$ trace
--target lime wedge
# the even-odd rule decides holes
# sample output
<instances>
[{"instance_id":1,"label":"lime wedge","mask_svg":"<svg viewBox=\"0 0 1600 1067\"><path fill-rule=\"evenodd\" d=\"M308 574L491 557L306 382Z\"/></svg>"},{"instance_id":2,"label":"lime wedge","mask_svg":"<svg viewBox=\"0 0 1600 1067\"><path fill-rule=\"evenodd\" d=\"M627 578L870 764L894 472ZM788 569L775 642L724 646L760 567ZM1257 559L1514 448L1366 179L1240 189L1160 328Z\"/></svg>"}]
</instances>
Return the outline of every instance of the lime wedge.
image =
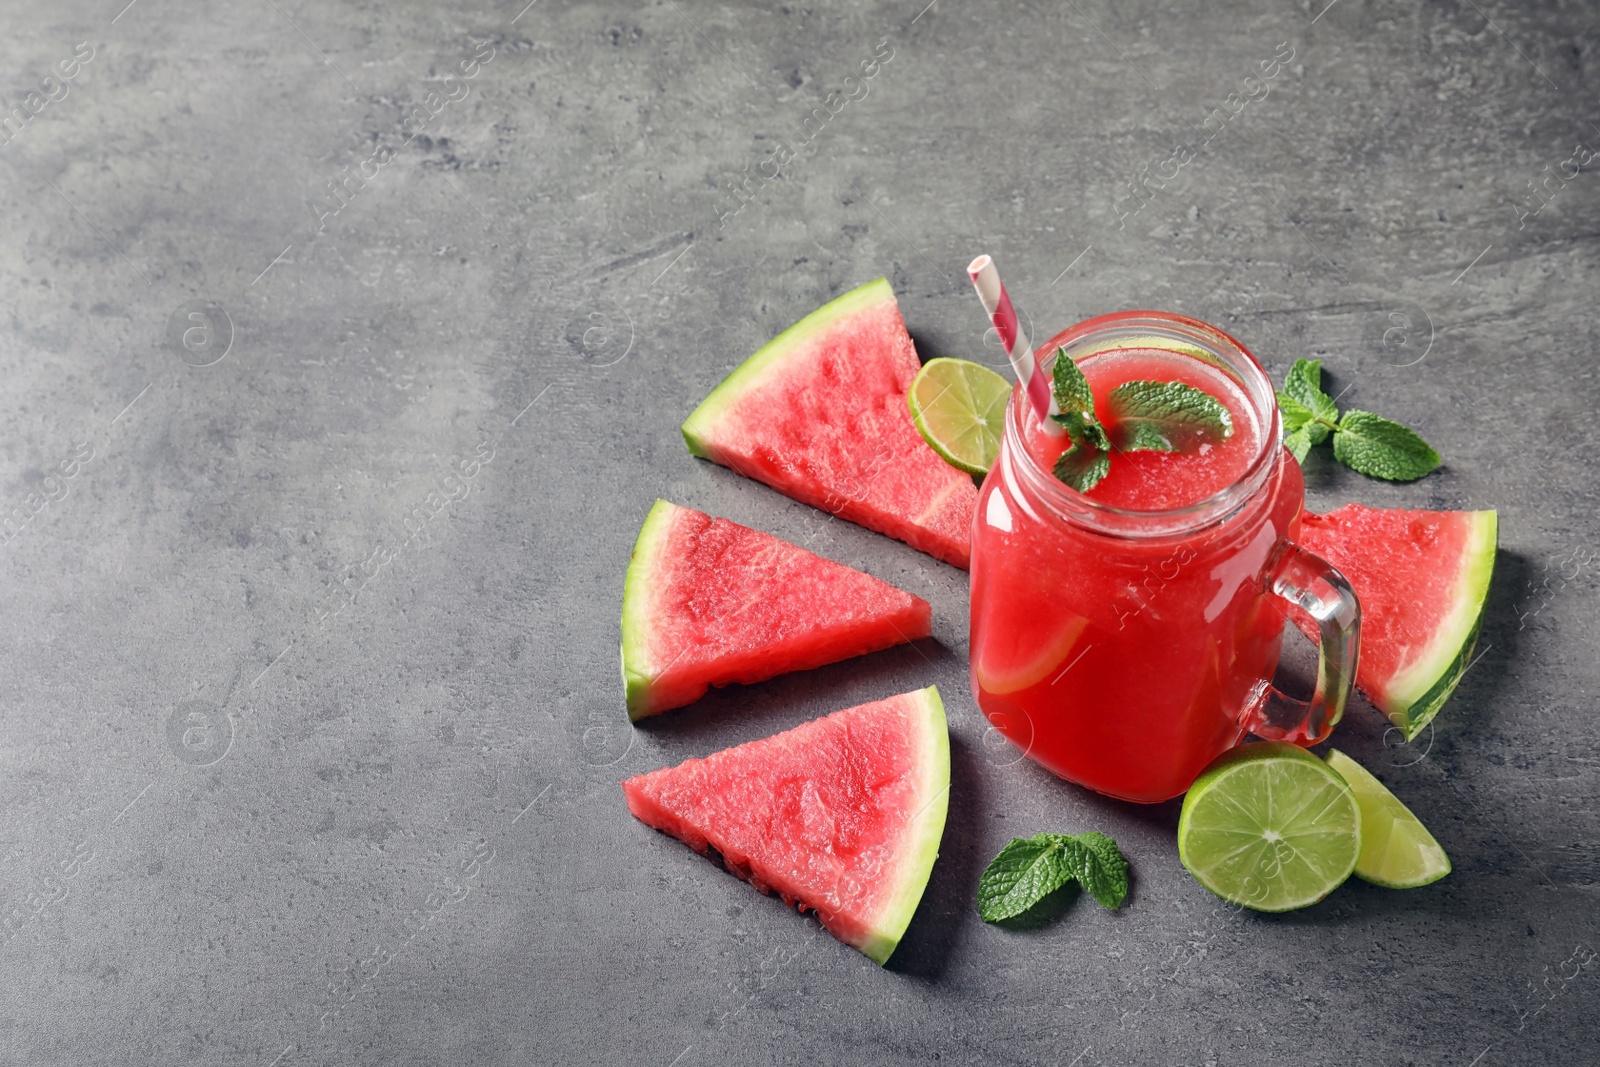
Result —
<instances>
[{"instance_id":1,"label":"lime wedge","mask_svg":"<svg viewBox=\"0 0 1600 1067\"><path fill-rule=\"evenodd\" d=\"M1289 911L1315 903L1345 881L1354 870L1361 847L1361 813L1351 789L1341 777L1315 756L1287 742L1259 742L1238 747L1214 761L1198 778L1184 799L1178 830L1179 858L1205 888L1233 903L1268 912Z\"/></svg>"},{"instance_id":2,"label":"lime wedge","mask_svg":"<svg viewBox=\"0 0 1600 1067\"><path fill-rule=\"evenodd\" d=\"M1354 873L1366 881L1389 888L1406 889L1427 885L1449 874L1452 868L1447 854L1417 818L1376 778L1356 761L1337 750L1330 750L1326 761L1351 787L1361 811L1362 842Z\"/></svg>"},{"instance_id":3,"label":"lime wedge","mask_svg":"<svg viewBox=\"0 0 1600 1067\"><path fill-rule=\"evenodd\" d=\"M971 474L984 475L997 457L1003 431L1005 406L1012 390L1008 380L986 367L969 361L937 357L923 366L911 383L907 399L915 425L928 444L950 464Z\"/></svg>"}]
</instances>

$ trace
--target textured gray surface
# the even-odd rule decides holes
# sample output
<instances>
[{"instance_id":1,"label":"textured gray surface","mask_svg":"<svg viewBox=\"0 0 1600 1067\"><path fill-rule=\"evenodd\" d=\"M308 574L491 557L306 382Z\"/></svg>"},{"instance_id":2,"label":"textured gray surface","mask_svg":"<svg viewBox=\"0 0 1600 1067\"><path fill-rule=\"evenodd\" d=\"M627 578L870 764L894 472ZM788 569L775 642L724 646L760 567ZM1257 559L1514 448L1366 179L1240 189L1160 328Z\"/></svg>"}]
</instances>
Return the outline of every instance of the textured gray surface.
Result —
<instances>
[{"instance_id":1,"label":"textured gray surface","mask_svg":"<svg viewBox=\"0 0 1600 1067\"><path fill-rule=\"evenodd\" d=\"M1180 12L1149 0L742 7L701 3L422 5L8 2L0 92L18 106L82 40L94 55L1 149L0 504L11 517L0 551L0 921L0 1062L273 1064L962 1062L1083 1064L1594 1063L1600 1002L1595 523L1600 171L1573 172L1574 145L1600 146L1592 4L1219 3ZM1500 508L1503 548L1481 659L1431 735L1402 748L1363 703L1338 736L1426 818L1456 862L1446 882L1408 894L1349 884L1316 908L1278 919L1231 913L1186 876L1175 857L1175 806L1140 809L1088 796L995 747L965 685L963 574L687 456L676 424L728 369L801 314L857 283L887 273L924 355L990 355L962 265L990 250L1041 336L1088 314L1143 305L1194 314L1234 332L1278 375L1296 355L1321 356L1342 400L1416 425L1447 459L1438 475L1396 488L1311 461L1310 503ZM906 942L885 971L625 813L618 779L930 681L945 692L954 733L952 812L943 854ZM711 698L632 732L622 715L615 655L622 574L636 526L658 494L803 542L932 600L936 640ZM1137 871L1130 904L1114 914L1078 900L1057 923L1026 933L983 926L969 903L981 863L1012 835L1092 827L1118 837ZM1135 215L1128 185L1183 142L1195 157ZM760 167L817 106L829 117L770 182ZM410 139L394 125L432 91L436 110ZM1295 55L1270 81L1244 82L1283 42Z\"/></svg>"}]
</instances>

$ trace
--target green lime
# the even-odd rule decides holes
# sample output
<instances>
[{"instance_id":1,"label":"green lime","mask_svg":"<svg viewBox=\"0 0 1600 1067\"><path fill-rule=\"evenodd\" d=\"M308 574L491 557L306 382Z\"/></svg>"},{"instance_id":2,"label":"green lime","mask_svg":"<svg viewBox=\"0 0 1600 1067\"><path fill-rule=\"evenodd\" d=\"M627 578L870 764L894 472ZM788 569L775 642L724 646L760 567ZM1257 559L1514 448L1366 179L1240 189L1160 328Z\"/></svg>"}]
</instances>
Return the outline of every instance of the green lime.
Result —
<instances>
[{"instance_id":1,"label":"green lime","mask_svg":"<svg viewBox=\"0 0 1600 1067\"><path fill-rule=\"evenodd\" d=\"M997 456L1003 431L1005 406L1012 392L1009 380L979 364L959 359L935 358L924 365L911 383L907 399L916 427L930 446L946 461L970 474L985 475Z\"/></svg>"},{"instance_id":2,"label":"green lime","mask_svg":"<svg viewBox=\"0 0 1600 1067\"><path fill-rule=\"evenodd\" d=\"M1338 750L1330 750L1326 761L1351 787L1361 811L1362 842L1354 873L1364 880L1384 887L1402 889L1419 887L1437 881L1452 870L1447 854L1412 812L1366 769Z\"/></svg>"},{"instance_id":3,"label":"green lime","mask_svg":"<svg viewBox=\"0 0 1600 1067\"><path fill-rule=\"evenodd\" d=\"M1280 742L1261 742L1243 745L1218 758L1200 775L1185 797L1177 830L1181 862L1202 885L1224 899L1259 911L1278 912L1293 910L1317 902L1350 877L1361 849L1361 813L1350 786L1321 760L1297 746Z\"/></svg>"}]
</instances>

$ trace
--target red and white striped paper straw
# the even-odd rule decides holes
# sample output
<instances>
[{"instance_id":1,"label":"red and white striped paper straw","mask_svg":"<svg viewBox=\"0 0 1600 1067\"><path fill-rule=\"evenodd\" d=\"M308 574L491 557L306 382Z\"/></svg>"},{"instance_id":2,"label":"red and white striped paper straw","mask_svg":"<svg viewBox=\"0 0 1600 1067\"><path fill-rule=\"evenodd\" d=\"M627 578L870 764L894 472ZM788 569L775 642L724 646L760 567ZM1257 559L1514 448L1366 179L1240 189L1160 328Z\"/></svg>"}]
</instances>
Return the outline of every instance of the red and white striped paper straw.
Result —
<instances>
[{"instance_id":1,"label":"red and white striped paper straw","mask_svg":"<svg viewBox=\"0 0 1600 1067\"><path fill-rule=\"evenodd\" d=\"M998 334L1013 369L1044 431L1053 435L1061 435L1067 431L1048 416L1059 413L1047 375L1040 370L1030 343L990 256L985 254L973 259L967 270L976 291Z\"/></svg>"}]
</instances>

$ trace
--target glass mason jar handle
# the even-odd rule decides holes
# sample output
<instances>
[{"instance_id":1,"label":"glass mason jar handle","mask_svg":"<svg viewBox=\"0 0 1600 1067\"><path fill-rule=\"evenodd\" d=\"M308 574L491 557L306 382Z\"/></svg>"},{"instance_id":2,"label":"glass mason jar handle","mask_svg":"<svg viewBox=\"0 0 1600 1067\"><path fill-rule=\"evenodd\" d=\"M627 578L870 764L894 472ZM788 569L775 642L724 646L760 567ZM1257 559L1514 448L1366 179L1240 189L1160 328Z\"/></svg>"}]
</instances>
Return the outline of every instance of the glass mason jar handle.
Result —
<instances>
[{"instance_id":1,"label":"glass mason jar handle","mask_svg":"<svg viewBox=\"0 0 1600 1067\"><path fill-rule=\"evenodd\" d=\"M1306 611L1318 623L1320 634L1316 688L1310 702L1290 698L1267 682L1264 696L1243 723L1250 732L1262 738L1311 745L1324 741L1342 718L1356 672L1360 640L1360 605L1347 579L1326 561L1290 542L1282 540L1266 571L1271 593Z\"/></svg>"}]
</instances>

